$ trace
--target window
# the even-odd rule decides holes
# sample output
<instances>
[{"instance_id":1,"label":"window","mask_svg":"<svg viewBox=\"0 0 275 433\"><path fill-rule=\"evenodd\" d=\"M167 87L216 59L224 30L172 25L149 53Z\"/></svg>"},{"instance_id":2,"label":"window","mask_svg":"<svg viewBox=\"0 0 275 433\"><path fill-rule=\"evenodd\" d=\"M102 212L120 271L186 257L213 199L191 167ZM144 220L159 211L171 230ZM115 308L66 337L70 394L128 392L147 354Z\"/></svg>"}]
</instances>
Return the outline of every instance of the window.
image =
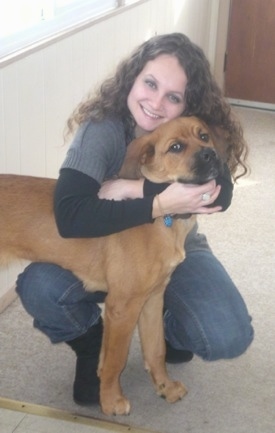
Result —
<instances>
[{"instance_id":1,"label":"window","mask_svg":"<svg viewBox=\"0 0 275 433\"><path fill-rule=\"evenodd\" d=\"M91 20L101 16L120 7L135 3L139 0L7 0L9 1L0 3L0 58L31 46L53 37L59 35Z\"/></svg>"}]
</instances>

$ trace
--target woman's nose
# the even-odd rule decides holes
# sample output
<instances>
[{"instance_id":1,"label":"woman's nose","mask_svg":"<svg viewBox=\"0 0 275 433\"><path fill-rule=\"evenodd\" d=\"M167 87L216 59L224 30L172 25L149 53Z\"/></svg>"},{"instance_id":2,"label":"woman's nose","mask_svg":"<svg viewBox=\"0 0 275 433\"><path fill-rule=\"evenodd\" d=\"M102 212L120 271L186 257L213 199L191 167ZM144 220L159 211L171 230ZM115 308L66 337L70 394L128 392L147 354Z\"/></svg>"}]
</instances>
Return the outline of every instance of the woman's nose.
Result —
<instances>
[{"instance_id":1,"label":"woman's nose","mask_svg":"<svg viewBox=\"0 0 275 433\"><path fill-rule=\"evenodd\" d=\"M162 108L163 104L163 96L161 94L157 93L155 93L153 97L151 99L150 103L152 108L156 110L158 110Z\"/></svg>"}]
</instances>

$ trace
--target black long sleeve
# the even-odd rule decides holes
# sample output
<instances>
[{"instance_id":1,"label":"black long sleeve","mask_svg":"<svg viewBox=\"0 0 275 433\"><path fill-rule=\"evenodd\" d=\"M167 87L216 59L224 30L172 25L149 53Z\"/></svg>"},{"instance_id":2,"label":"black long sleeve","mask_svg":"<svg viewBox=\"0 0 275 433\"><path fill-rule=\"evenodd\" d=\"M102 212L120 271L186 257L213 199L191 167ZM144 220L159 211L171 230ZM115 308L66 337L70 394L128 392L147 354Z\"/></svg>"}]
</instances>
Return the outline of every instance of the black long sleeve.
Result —
<instances>
[{"instance_id":1,"label":"black long sleeve","mask_svg":"<svg viewBox=\"0 0 275 433\"><path fill-rule=\"evenodd\" d=\"M81 238L105 236L117 232L139 225L153 222L152 215L152 209L153 195L140 199L116 201L99 199L97 194L100 188L100 184L88 175L73 169L65 168L60 171L60 175L56 186L54 198L54 209L57 226L61 236L67 238Z\"/></svg>"},{"instance_id":2,"label":"black long sleeve","mask_svg":"<svg viewBox=\"0 0 275 433\"><path fill-rule=\"evenodd\" d=\"M212 204L208 207L220 206L222 207L222 211L224 211L228 209L231 203L233 195L233 189L234 187L232 182L231 175L229 169L227 165L224 165L224 169L222 174L219 175L216 179L216 184L221 186L221 190L219 195L213 204Z\"/></svg>"},{"instance_id":3,"label":"black long sleeve","mask_svg":"<svg viewBox=\"0 0 275 433\"><path fill-rule=\"evenodd\" d=\"M152 205L154 196L162 192L169 184L165 183L157 184L144 179L144 198L140 199L116 201L112 200L103 200L98 198L98 192L100 188L100 184L95 180L89 176L74 169L65 168L60 171L60 175L56 186L54 198L54 209L56 222L60 235L65 238L78 238L97 237L104 236L146 223L152 223ZM223 212L230 206L233 192L233 186L229 170L225 165L224 173L216 178L216 183L221 186L221 191L218 197L211 207L221 205Z\"/></svg>"}]
</instances>

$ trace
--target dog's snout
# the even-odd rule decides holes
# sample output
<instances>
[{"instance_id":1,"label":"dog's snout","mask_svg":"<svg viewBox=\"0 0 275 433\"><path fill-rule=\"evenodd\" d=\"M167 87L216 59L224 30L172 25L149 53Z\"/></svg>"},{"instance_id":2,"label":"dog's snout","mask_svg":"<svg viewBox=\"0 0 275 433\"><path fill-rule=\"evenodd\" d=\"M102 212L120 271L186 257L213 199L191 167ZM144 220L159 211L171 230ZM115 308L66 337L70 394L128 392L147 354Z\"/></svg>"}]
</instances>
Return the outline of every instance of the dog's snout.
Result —
<instances>
[{"instance_id":1,"label":"dog's snout","mask_svg":"<svg viewBox=\"0 0 275 433\"><path fill-rule=\"evenodd\" d=\"M217 155L215 150L211 148L203 148L200 152L199 157L200 155L201 160L206 163L208 162L212 162L216 160L217 159Z\"/></svg>"},{"instance_id":2,"label":"dog's snout","mask_svg":"<svg viewBox=\"0 0 275 433\"><path fill-rule=\"evenodd\" d=\"M221 162L219 157L214 148L206 147L202 147L200 151L196 153L194 160L193 168L195 176L195 183L204 183L211 179L216 178L219 173L221 169Z\"/></svg>"}]
</instances>

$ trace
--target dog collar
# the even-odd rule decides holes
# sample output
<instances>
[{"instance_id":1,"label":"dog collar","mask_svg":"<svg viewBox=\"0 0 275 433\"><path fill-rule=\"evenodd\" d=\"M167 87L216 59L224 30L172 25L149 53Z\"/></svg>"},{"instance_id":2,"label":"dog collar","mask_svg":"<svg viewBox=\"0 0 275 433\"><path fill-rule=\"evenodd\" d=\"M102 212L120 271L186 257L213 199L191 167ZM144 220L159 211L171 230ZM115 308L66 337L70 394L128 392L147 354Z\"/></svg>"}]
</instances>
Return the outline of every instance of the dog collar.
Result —
<instances>
[{"instance_id":1,"label":"dog collar","mask_svg":"<svg viewBox=\"0 0 275 433\"><path fill-rule=\"evenodd\" d=\"M158 204L159 210L160 208L161 213L163 216L163 220L166 227L171 227L173 223L173 219L171 215L169 214L164 214L161 204L160 199L158 194L155 196Z\"/></svg>"},{"instance_id":2,"label":"dog collar","mask_svg":"<svg viewBox=\"0 0 275 433\"><path fill-rule=\"evenodd\" d=\"M169 215L166 215L163 217L164 223L166 227L171 227L173 223L173 219L171 215L167 214Z\"/></svg>"}]
</instances>

